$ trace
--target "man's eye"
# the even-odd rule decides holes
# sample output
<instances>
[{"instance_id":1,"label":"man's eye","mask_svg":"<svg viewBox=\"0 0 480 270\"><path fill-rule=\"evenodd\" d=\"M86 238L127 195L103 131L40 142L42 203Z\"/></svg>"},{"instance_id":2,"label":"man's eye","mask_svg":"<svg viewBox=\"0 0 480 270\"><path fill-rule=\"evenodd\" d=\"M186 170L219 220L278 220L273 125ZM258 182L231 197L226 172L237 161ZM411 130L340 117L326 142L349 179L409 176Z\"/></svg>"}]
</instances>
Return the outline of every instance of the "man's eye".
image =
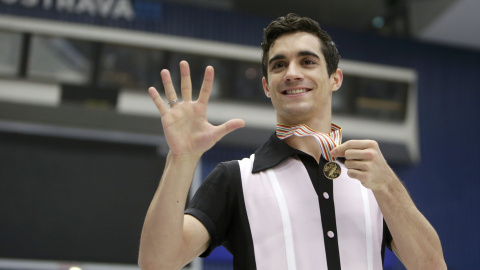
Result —
<instances>
[{"instance_id":1,"label":"man's eye","mask_svg":"<svg viewBox=\"0 0 480 270\"><path fill-rule=\"evenodd\" d=\"M272 69L274 69L281 68L286 66L285 63L281 62L277 62L279 63L275 63L272 67Z\"/></svg>"},{"instance_id":2,"label":"man's eye","mask_svg":"<svg viewBox=\"0 0 480 270\"><path fill-rule=\"evenodd\" d=\"M309 65L317 63L313 60L309 59L305 59L304 62L304 64Z\"/></svg>"}]
</instances>

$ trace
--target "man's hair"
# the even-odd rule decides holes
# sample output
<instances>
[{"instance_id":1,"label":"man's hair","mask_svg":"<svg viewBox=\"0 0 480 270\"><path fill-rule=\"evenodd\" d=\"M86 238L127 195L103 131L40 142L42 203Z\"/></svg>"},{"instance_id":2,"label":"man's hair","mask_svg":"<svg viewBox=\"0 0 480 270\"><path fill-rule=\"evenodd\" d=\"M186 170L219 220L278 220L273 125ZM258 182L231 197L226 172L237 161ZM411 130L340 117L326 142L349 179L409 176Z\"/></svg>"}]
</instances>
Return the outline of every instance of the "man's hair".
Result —
<instances>
[{"instance_id":1,"label":"man's hair","mask_svg":"<svg viewBox=\"0 0 480 270\"><path fill-rule=\"evenodd\" d=\"M283 17L280 17L274 21L271 22L264 31L263 41L261 45L262 49L262 68L263 74L268 80L268 66L269 50L279 36L287 33L302 32L310 33L316 36L320 39L321 49L327 64L327 71L329 78L337 70L340 57L335 44L327 33L323 30L321 28L318 22L307 17L302 17L294 13L290 13Z\"/></svg>"}]
</instances>

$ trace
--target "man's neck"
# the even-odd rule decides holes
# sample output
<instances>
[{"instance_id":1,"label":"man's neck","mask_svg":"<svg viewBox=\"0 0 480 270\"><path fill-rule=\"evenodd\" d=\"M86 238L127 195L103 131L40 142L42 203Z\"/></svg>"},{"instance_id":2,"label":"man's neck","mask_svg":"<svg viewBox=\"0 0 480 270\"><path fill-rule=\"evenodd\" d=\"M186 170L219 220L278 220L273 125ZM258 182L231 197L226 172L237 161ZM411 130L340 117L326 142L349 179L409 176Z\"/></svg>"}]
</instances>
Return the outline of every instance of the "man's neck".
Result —
<instances>
[{"instance_id":1,"label":"man's neck","mask_svg":"<svg viewBox=\"0 0 480 270\"><path fill-rule=\"evenodd\" d=\"M331 120L330 115L323 118L305 119L296 118L296 119L291 118L287 120L283 119L277 115L277 123L282 124L294 126L303 124L318 132L326 133L330 133L332 129ZM291 147L306 153L312 156L319 163L321 156L321 150L318 143L314 137L304 137L292 136L284 140Z\"/></svg>"},{"instance_id":2,"label":"man's neck","mask_svg":"<svg viewBox=\"0 0 480 270\"><path fill-rule=\"evenodd\" d=\"M277 123L279 124L283 124L292 126L297 125L302 125L300 124L306 125L312 129L313 129L318 132L326 133L330 133L331 131L331 117L325 117L325 119L290 119L287 120L278 118L277 116Z\"/></svg>"},{"instance_id":3,"label":"man's neck","mask_svg":"<svg viewBox=\"0 0 480 270\"><path fill-rule=\"evenodd\" d=\"M301 151L308 154L314 158L319 163L321 155L321 150L318 143L314 137L304 137L292 136L290 137L285 139L285 142L291 147Z\"/></svg>"}]
</instances>

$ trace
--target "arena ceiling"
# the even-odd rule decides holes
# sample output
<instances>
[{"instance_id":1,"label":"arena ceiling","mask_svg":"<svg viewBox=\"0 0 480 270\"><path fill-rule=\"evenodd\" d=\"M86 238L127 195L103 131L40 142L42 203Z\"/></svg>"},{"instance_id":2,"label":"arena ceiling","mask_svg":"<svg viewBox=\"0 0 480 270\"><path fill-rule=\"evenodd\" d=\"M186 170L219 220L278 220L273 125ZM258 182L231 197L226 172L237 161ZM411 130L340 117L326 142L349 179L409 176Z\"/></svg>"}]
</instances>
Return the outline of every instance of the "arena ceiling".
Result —
<instances>
[{"instance_id":1,"label":"arena ceiling","mask_svg":"<svg viewBox=\"0 0 480 270\"><path fill-rule=\"evenodd\" d=\"M480 0L474 0L163 0L166 2L170 2L232 10L260 15L277 16L292 12L311 17L318 21L323 25L356 31L373 32L383 35L406 37L429 42L470 49L480 50L480 20L478 14L480 10Z\"/></svg>"}]
</instances>

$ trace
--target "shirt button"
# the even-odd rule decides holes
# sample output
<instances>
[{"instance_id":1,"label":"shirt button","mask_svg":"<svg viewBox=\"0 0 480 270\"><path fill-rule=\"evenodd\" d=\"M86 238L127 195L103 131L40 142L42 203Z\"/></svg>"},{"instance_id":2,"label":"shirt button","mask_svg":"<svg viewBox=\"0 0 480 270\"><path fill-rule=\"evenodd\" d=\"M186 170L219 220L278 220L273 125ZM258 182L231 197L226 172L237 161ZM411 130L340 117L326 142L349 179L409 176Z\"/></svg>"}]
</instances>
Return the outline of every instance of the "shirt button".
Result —
<instances>
[{"instance_id":1,"label":"shirt button","mask_svg":"<svg viewBox=\"0 0 480 270\"><path fill-rule=\"evenodd\" d=\"M324 191L323 196L325 199L329 199L329 195L326 191L325 193Z\"/></svg>"},{"instance_id":2,"label":"shirt button","mask_svg":"<svg viewBox=\"0 0 480 270\"><path fill-rule=\"evenodd\" d=\"M330 231L328 231L327 234L329 238L333 238L335 236L334 232Z\"/></svg>"}]
</instances>

